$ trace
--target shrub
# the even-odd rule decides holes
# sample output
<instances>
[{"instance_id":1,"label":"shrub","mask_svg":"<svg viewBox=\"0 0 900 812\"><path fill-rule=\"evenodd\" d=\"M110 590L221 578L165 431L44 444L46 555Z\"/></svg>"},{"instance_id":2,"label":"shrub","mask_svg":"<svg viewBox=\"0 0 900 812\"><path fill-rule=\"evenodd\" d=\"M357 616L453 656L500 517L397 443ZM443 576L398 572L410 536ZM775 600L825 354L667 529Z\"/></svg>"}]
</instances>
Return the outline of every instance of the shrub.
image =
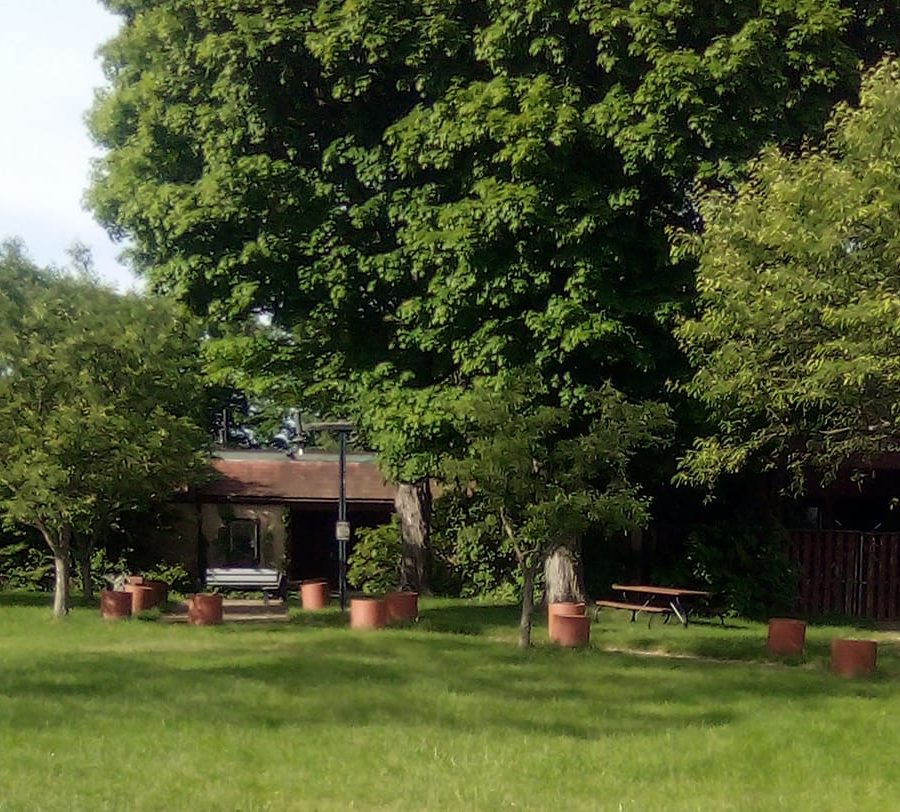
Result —
<instances>
[{"instance_id":1,"label":"shrub","mask_svg":"<svg viewBox=\"0 0 900 812\"><path fill-rule=\"evenodd\" d=\"M143 574L146 579L163 581L167 583L172 591L185 595L196 591L196 585L195 580L182 564L178 563L159 562L153 566L143 570Z\"/></svg>"},{"instance_id":2,"label":"shrub","mask_svg":"<svg viewBox=\"0 0 900 812\"><path fill-rule=\"evenodd\" d=\"M52 587L54 580L54 566L53 559L44 542L33 531L11 531L5 536L0 536L0 588L49 591Z\"/></svg>"},{"instance_id":3,"label":"shrub","mask_svg":"<svg viewBox=\"0 0 900 812\"><path fill-rule=\"evenodd\" d=\"M99 547L92 552L90 560L91 576L96 589L111 589L111 579L117 576L131 572L129 560L132 551L128 549L121 551L115 559L105 547Z\"/></svg>"},{"instance_id":4,"label":"shrub","mask_svg":"<svg viewBox=\"0 0 900 812\"><path fill-rule=\"evenodd\" d=\"M762 619L774 613L781 613L790 610L796 591L796 577L785 554L784 529L771 524L754 526L717 524L698 527L687 537L685 564L692 582L709 589L722 599L726 608L744 617Z\"/></svg>"},{"instance_id":5,"label":"shrub","mask_svg":"<svg viewBox=\"0 0 900 812\"><path fill-rule=\"evenodd\" d=\"M356 533L356 541L350 560L347 574L348 580L355 588L370 593L380 593L396 589L399 584L402 552L401 537L399 520L395 514L388 524L370 528L357 528Z\"/></svg>"}]
</instances>

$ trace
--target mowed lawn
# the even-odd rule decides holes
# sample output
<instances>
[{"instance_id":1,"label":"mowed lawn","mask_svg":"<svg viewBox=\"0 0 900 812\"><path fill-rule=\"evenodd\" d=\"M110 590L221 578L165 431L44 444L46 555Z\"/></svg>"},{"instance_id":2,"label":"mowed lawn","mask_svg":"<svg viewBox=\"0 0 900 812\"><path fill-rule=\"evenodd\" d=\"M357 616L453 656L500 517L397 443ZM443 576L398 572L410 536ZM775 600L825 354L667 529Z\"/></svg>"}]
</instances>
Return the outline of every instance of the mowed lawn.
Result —
<instances>
[{"instance_id":1,"label":"mowed lawn","mask_svg":"<svg viewBox=\"0 0 900 812\"><path fill-rule=\"evenodd\" d=\"M592 649L579 652L545 646L545 629L536 629L536 648L524 654L515 649L515 608L436 601L425 605L422 621L413 628L365 633L340 628L337 615L297 616L292 623L201 628L140 621L103 623L94 609L78 609L62 624L49 620L45 596L29 599L0 594L0 810L524 809L645 810L900 809L900 655L891 635L873 635L882 641L881 672L873 681L843 681L828 674L825 660L829 637L851 631L820 627L810 630L810 657L801 664L772 664L763 656L764 626L741 623L691 626L629 624L621 613L603 617L593 628Z\"/></svg>"}]
</instances>

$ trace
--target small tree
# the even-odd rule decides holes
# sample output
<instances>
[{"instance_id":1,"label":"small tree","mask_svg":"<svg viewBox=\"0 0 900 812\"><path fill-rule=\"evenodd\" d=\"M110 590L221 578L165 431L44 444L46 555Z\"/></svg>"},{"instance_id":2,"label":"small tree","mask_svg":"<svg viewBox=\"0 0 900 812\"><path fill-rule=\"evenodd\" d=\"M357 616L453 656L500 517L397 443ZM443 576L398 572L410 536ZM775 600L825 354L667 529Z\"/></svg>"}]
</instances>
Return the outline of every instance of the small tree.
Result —
<instances>
[{"instance_id":1,"label":"small tree","mask_svg":"<svg viewBox=\"0 0 900 812\"><path fill-rule=\"evenodd\" d=\"M0 247L0 432L6 445L0 461L0 510L8 520L37 528L53 553L55 564L54 615L67 613L71 553L76 535L83 539L82 554L89 559L92 541L126 509L135 509L164 498L199 474L204 464L198 451L205 440L196 423L201 390L196 358L197 334L193 323L167 301L130 294L120 295L85 276L74 276L34 267L17 243Z\"/></svg>"},{"instance_id":2,"label":"small tree","mask_svg":"<svg viewBox=\"0 0 900 812\"><path fill-rule=\"evenodd\" d=\"M833 115L826 144L794 156L768 149L753 166L750 177L732 193L705 196L701 208L707 231L698 242L700 315L680 328L679 337L697 371L686 389L709 409L716 432L698 441L682 465L682 477L709 486L720 476L753 464L789 475L786 483L801 491L810 469L832 476L842 464L893 449L900 437L900 242L897 229L900 222L900 65L887 60L865 78L858 107L840 105Z\"/></svg>"},{"instance_id":3,"label":"small tree","mask_svg":"<svg viewBox=\"0 0 900 812\"><path fill-rule=\"evenodd\" d=\"M522 582L522 605L518 646L530 647L535 576L548 551L596 524L608 535L637 527L646 519L648 500L629 479L629 462L637 449L659 444L670 426L665 408L657 404L632 404L608 385L589 400L583 421L573 409L542 400L534 382L496 388L480 382L462 396L458 404L458 417L464 428L466 447L443 465L447 480L480 502L480 521L514 552Z\"/></svg>"}]
</instances>

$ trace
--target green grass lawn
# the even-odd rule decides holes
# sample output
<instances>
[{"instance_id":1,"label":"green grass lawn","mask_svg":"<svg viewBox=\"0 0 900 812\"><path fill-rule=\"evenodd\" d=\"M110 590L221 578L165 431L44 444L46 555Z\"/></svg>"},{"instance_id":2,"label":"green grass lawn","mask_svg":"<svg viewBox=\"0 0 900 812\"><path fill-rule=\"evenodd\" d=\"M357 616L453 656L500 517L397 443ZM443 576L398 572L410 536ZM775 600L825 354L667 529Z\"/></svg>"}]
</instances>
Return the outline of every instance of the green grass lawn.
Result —
<instances>
[{"instance_id":1,"label":"green grass lawn","mask_svg":"<svg viewBox=\"0 0 900 812\"><path fill-rule=\"evenodd\" d=\"M316 617L296 613L292 623L201 628L146 622L103 623L95 609L77 609L63 624L49 621L45 598L0 595L0 810L503 809L748 809L900 809L900 651L891 636L881 635L880 674L871 681L843 681L826 672L827 644L832 636L856 631L822 627L810 629L810 656L800 664L770 663L763 654L765 628L757 624L633 625L622 612L604 616L593 626L590 650L566 651L544 646L545 628L536 629L536 648L523 654L514 648L516 608L445 601L427 603L417 627L366 633L341 628L335 612Z\"/></svg>"}]
</instances>

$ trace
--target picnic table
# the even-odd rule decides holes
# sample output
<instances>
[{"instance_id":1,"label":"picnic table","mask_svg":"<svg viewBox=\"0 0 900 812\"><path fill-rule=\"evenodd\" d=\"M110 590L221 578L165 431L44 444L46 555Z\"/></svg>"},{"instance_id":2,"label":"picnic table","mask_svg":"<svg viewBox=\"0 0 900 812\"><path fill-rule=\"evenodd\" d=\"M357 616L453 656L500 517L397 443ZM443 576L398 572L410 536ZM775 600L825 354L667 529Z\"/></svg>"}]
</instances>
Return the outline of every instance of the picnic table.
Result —
<instances>
[{"instance_id":1,"label":"picnic table","mask_svg":"<svg viewBox=\"0 0 900 812\"><path fill-rule=\"evenodd\" d=\"M654 614L663 614L666 622L673 613L685 627L689 621L690 607L684 604L683 599L707 599L711 596L710 592L692 589L646 585L613 584L611 589L622 593L623 601L600 600L596 602L597 606L632 611L632 622L640 612L649 614L651 622Z\"/></svg>"}]
</instances>

